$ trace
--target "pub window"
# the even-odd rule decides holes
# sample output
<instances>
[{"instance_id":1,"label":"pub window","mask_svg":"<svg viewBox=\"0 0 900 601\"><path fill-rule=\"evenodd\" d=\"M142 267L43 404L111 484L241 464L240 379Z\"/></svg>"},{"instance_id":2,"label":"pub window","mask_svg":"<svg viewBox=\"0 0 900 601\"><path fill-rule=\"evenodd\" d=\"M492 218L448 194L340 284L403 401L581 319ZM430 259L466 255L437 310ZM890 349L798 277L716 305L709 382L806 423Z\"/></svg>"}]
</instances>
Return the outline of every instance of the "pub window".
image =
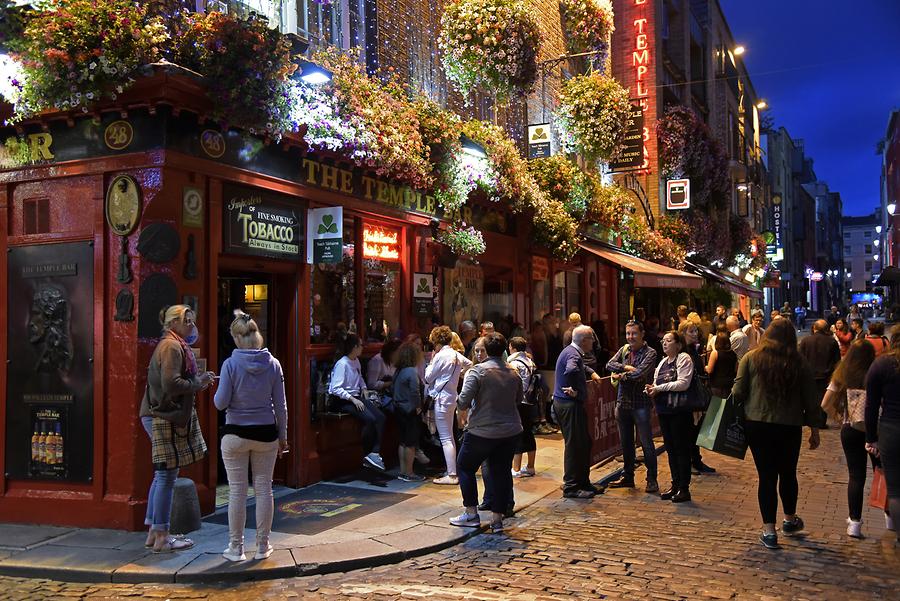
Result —
<instances>
[{"instance_id":1,"label":"pub window","mask_svg":"<svg viewBox=\"0 0 900 601\"><path fill-rule=\"evenodd\" d=\"M566 293L565 289L566 281L566 273L561 271L555 273L553 279L553 312L556 317L561 320L565 319L567 317L566 310Z\"/></svg>"},{"instance_id":2,"label":"pub window","mask_svg":"<svg viewBox=\"0 0 900 601\"><path fill-rule=\"evenodd\" d=\"M343 235L342 258L340 263L324 263L312 265L311 274L310 340L312 344L335 343L348 333L357 333L357 325L355 319L356 302L355 273L355 225L353 219L345 219L343 223Z\"/></svg>"},{"instance_id":3,"label":"pub window","mask_svg":"<svg viewBox=\"0 0 900 601\"><path fill-rule=\"evenodd\" d=\"M551 303L551 283L549 279L543 279L539 280L534 280L532 286L532 324L533 326L542 320L543 316L549 313L553 314Z\"/></svg>"},{"instance_id":4,"label":"pub window","mask_svg":"<svg viewBox=\"0 0 900 601\"><path fill-rule=\"evenodd\" d=\"M365 323L365 340L372 342L382 342L392 337L398 331L400 323L400 309L401 279L400 260L401 230L365 222L363 226L363 263L364 285L363 311Z\"/></svg>"},{"instance_id":5,"label":"pub window","mask_svg":"<svg viewBox=\"0 0 900 601\"><path fill-rule=\"evenodd\" d=\"M567 301L566 310L566 314L573 312L578 311L580 306L580 296L581 292L580 287L580 274L576 272L566 272L566 297ZM585 314L585 319L587 318Z\"/></svg>"},{"instance_id":6,"label":"pub window","mask_svg":"<svg viewBox=\"0 0 900 601\"><path fill-rule=\"evenodd\" d=\"M484 266L483 301L483 311L482 320L493 322L496 330L508 338L511 334L514 326L513 307L513 273L511 269L493 266Z\"/></svg>"}]
</instances>

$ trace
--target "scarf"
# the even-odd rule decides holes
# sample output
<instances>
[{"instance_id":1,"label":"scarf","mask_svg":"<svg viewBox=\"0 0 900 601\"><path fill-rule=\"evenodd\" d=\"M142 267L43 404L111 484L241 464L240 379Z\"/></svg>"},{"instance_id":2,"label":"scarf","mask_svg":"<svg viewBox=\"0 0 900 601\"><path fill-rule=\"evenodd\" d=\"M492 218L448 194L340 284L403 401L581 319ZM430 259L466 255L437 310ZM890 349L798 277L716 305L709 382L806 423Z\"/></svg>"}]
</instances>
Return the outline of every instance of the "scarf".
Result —
<instances>
[{"instance_id":1,"label":"scarf","mask_svg":"<svg viewBox=\"0 0 900 601\"><path fill-rule=\"evenodd\" d=\"M178 341L182 348L184 356L185 374L192 378L196 375L198 370L197 367L196 359L189 345L178 335L170 329L168 333Z\"/></svg>"}]
</instances>

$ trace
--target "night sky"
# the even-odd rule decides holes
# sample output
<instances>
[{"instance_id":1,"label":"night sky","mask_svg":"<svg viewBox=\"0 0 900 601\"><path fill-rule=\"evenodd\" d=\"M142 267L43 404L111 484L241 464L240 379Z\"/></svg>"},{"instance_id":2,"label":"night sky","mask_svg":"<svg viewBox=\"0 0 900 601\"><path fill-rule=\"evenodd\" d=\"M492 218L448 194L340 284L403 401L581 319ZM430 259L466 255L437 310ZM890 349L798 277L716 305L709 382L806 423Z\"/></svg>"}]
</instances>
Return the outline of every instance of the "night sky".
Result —
<instances>
[{"instance_id":1,"label":"night sky","mask_svg":"<svg viewBox=\"0 0 900 601\"><path fill-rule=\"evenodd\" d=\"M900 107L900 0L813 1L809 0L720 0L735 39L747 49L744 59L757 94L768 101L776 126L784 126L793 139L804 139L807 156L813 157L816 176L829 184L830 189L841 193L845 215L869 215L880 202L880 176L881 156L876 154L876 144L885 136L890 110Z\"/></svg>"}]
</instances>

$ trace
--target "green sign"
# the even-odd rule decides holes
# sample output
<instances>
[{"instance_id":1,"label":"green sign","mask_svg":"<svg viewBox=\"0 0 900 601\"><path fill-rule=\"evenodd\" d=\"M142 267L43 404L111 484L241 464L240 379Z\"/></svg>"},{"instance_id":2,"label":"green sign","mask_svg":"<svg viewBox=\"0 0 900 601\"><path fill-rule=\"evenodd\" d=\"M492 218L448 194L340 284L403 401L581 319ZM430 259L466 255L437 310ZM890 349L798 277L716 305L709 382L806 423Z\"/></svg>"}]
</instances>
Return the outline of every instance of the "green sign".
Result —
<instances>
[{"instance_id":1,"label":"green sign","mask_svg":"<svg viewBox=\"0 0 900 601\"><path fill-rule=\"evenodd\" d=\"M308 210L308 242L307 255L309 263L339 263L342 259L342 225L343 221L342 214L342 207L327 207L323 208L313 209Z\"/></svg>"}]
</instances>

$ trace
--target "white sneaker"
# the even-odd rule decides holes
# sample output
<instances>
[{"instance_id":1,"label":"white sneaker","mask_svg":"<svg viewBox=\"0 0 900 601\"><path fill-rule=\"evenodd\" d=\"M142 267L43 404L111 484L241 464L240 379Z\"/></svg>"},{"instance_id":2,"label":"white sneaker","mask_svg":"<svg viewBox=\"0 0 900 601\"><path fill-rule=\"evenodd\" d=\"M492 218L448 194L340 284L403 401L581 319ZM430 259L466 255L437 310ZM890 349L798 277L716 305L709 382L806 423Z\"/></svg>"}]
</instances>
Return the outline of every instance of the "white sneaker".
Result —
<instances>
[{"instance_id":1,"label":"white sneaker","mask_svg":"<svg viewBox=\"0 0 900 601\"><path fill-rule=\"evenodd\" d=\"M848 536L855 538L863 538L861 530L861 521L855 521L847 517L847 532Z\"/></svg>"},{"instance_id":2,"label":"white sneaker","mask_svg":"<svg viewBox=\"0 0 900 601\"><path fill-rule=\"evenodd\" d=\"M243 550L243 544L235 548L230 545L223 551L223 556L226 560L234 562L247 560Z\"/></svg>"},{"instance_id":3,"label":"white sneaker","mask_svg":"<svg viewBox=\"0 0 900 601\"><path fill-rule=\"evenodd\" d=\"M439 485L458 485L458 477L453 475L446 475L439 478L435 478L432 482Z\"/></svg>"},{"instance_id":4,"label":"white sneaker","mask_svg":"<svg viewBox=\"0 0 900 601\"><path fill-rule=\"evenodd\" d=\"M265 547L259 547L254 557L255 560L262 560L267 558L271 556L274 550L274 549L270 544Z\"/></svg>"},{"instance_id":5,"label":"white sneaker","mask_svg":"<svg viewBox=\"0 0 900 601\"><path fill-rule=\"evenodd\" d=\"M895 527L893 519L889 514L885 514L885 527L886 529L891 531L895 531Z\"/></svg>"},{"instance_id":6,"label":"white sneaker","mask_svg":"<svg viewBox=\"0 0 900 601\"><path fill-rule=\"evenodd\" d=\"M480 527L480 517L477 513L471 514L464 512L462 514L449 520L451 525L465 527Z\"/></svg>"}]
</instances>

